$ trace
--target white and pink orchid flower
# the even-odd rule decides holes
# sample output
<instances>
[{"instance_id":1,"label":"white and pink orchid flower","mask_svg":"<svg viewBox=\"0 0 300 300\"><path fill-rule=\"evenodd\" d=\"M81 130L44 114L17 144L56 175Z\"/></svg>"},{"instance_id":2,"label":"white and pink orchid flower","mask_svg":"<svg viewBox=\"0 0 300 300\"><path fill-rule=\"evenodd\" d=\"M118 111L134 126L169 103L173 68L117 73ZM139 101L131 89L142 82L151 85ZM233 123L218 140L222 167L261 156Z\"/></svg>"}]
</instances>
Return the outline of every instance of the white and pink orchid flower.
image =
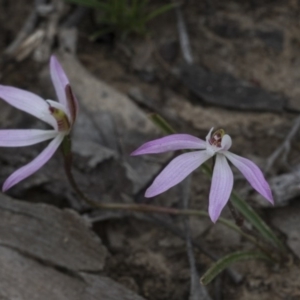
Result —
<instances>
[{"instance_id":1,"label":"white and pink orchid flower","mask_svg":"<svg viewBox=\"0 0 300 300\"><path fill-rule=\"evenodd\" d=\"M243 174L253 188L258 192L266 199L273 204L273 198L270 188L258 166L248 159L239 156L228 151L232 144L231 137L225 133L222 129L218 130L212 134L213 127L208 134L205 141L193 136L186 134L174 134L145 143L141 147L134 151L131 155L155 154L170 151L186 149L198 149L202 151L194 151L182 154L171 161L155 179L151 186L146 190L145 197L153 197L164 192L179 183L202 164L210 158L216 155L209 198L209 214L212 221L216 222L229 199L233 188L233 173L228 163L227 159Z\"/></svg>"},{"instance_id":2,"label":"white and pink orchid flower","mask_svg":"<svg viewBox=\"0 0 300 300\"><path fill-rule=\"evenodd\" d=\"M14 129L0 130L0 147L20 147L32 145L41 142L52 139L48 146L36 157L29 163L17 170L8 177L4 183L2 190L5 191L37 171L51 158L64 139L70 132L77 116L78 108L77 100L73 94L67 77L56 57L52 56L50 60L50 69L51 77L59 102L43 99L37 95L30 92L13 87L0 85L0 97L9 104L36 117L41 120L49 124L53 129L46 130L32 129Z\"/></svg>"}]
</instances>

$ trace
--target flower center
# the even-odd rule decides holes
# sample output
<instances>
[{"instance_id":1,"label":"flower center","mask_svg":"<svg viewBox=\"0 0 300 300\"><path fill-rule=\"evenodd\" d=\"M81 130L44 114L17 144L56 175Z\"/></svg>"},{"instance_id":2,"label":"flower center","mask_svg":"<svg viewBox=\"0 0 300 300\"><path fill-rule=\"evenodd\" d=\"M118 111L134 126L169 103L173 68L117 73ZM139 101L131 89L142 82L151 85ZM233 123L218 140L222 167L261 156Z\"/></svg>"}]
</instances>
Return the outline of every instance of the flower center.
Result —
<instances>
[{"instance_id":1,"label":"flower center","mask_svg":"<svg viewBox=\"0 0 300 300\"><path fill-rule=\"evenodd\" d=\"M55 119L57 123L58 129L58 131L65 132L65 131L69 131L70 127L70 123L68 118L66 114L61 110L52 106L49 106L49 110L52 115Z\"/></svg>"},{"instance_id":2,"label":"flower center","mask_svg":"<svg viewBox=\"0 0 300 300\"><path fill-rule=\"evenodd\" d=\"M220 148L221 146L222 139L225 134L225 131L222 129L218 129L220 130L215 131L212 135L209 141L209 144Z\"/></svg>"}]
</instances>

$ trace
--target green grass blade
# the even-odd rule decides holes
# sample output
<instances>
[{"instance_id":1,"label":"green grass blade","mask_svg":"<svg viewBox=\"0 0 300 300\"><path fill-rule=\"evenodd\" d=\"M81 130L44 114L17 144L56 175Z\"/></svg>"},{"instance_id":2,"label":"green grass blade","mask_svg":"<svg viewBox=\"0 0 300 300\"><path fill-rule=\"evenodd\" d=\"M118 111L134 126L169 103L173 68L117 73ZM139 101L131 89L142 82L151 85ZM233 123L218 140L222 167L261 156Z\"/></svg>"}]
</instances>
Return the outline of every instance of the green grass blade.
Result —
<instances>
[{"instance_id":1,"label":"green grass blade","mask_svg":"<svg viewBox=\"0 0 300 300\"><path fill-rule=\"evenodd\" d=\"M145 17L145 22L147 22L160 15L176 7L176 4L174 3L170 3L172 4L169 4L162 6L159 8L155 10L149 14Z\"/></svg>"},{"instance_id":2,"label":"green grass blade","mask_svg":"<svg viewBox=\"0 0 300 300\"><path fill-rule=\"evenodd\" d=\"M155 125L159 128L166 134L175 134L176 132L167 121L158 114L154 113L149 116L149 117Z\"/></svg>"},{"instance_id":3,"label":"green grass blade","mask_svg":"<svg viewBox=\"0 0 300 300\"><path fill-rule=\"evenodd\" d=\"M221 224L236 232L259 248L263 250L267 250L265 249L264 249L262 244L260 244L258 240L254 237L246 233L239 227L233 222L227 219L220 217L218 220L218 224ZM208 213L206 211L200 210L187 209L186 212L189 216L193 216L209 218L210 220L210 217Z\"/></svg>"},{"instance_id":4,"label":"green grass blade","mask_svg":"<svg viewBox=\"0 0 300 300\"><path fill-rule=\"evenodd\" d=\"M139 10L139 5L140 7L139 0L132 0L131 8L132 14L132 15L136 16L138 14Z\"/></svg>"},{"instance_id":5,"label":"green grass blade","mask_svg":"<svg viewBox=\"0 0 300 300\"><path fill-rule=\"evenodd\" d=\"M203 285L207 285L208 284L221 272L232 264L236 262L254 259L262 259L267 260L273 262L273 260L268 257L268 256L261 252L242 251L238 251L225 256L224 257L220 259L211 266L200 279L200 281Z\"/></svg>"},{"instance_id":6,"label":"green grass blade","mask_svg":"<svg viewBox=\"0 0 300 300\"><path fill-rule=\"evenodd\" d=\"M275 246L280 249L285 249L285 248L281 242L277 237L273 231L271 229L261 218L252 208L248 203L243 200L234 192L232 192L231 197L231 201L232 203L235 207L260 233L263 237L269 241Z\"/></svg>"},{"instance_id":7,"label":"green grass blade","mask_svg":"<svg viewBox=\"0 0 300 300\"><path fill-rule=\"evenodd\" d=\"M101 36L109 33L113 31L112 30L111 28L105 28L107 29L102 29L98 31L95 32L89 36L89 40L94 42L95 40Z\"/></svg>"},{"instance_id":8,"label":"green grass blade","mask_svg":"<svg viewBox=\"0 0 300 300\"><path fill-rule=\"evenodd\" d=\"M258 230L262 237L273 244L273 245L281 250L285 250L285 247L272 230L261 218L252 208L248 203L243 200L233 191L231 195L231 199L232 203L239 212ZM150 117L153 122L166 134L172 134L176 133L174 129L169 125L167 121L163 119L160 115L156 114L152 114ZM212 176L212 169L205 163L201 165L201 170L210 177Z\"/></svg>"}]
</instances>

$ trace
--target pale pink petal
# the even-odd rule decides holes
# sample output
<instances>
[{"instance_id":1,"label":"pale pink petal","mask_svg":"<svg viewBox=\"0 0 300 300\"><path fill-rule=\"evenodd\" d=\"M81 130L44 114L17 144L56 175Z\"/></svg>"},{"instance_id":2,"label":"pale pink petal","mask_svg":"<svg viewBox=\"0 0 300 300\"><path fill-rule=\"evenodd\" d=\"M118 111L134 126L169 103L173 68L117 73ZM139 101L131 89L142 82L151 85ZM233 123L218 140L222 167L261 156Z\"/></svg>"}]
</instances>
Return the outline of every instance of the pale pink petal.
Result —
<instances>
[{"instance_id":1,"label":"pale pink petal","mask_svg":"<svg viewBox=\"0 0 300 300\"><path fill-rule=\"evenodd\" d=\"M227 150L225 151L229 150L232 144L232 140L230 136L226 134L222 137L221 145L221 149L223 150Z\"/></svg>"},{"instance_id":2,"label":"pale pink petal","mask_svg":"<svg viewBox=\"0 0 300 300\"><path fill-rule=\"evenodd\" d=\"M150 154L162 153L164 152L185 149L206 149L206 142L196 137L186 134L174 134L165 137L148 142L144 144L132 153L130 154L133 156L137 155Z\"/></svg>"},{"instance_id":3,"label":"pale pink petal","mask_svg":"<svg viewBox=\"0 0 300 300\"><path fill-rule=\"evenodd\" d=\"M249 182L253 188L270 202L273 204L274 203L272 193L270 188L269 185L265 179L263 174L257 165L256 165L251 161L247 159L237 155L230 152L224 152L224 154L236 168L240 169L239 170Z\"/></svg>"},{"instance_id":4,"label":"pale pink petal","mask_svg":"<svg viewBox=\"0 0 300 300\"><path fill-rule=\"evenodd\" d=\"M147 190L144 197L153 197L164 192L174 186L180 182L184 179L204 162L212 156L204 150L205 151L199 151L191 152L180 155L171 161L155 179L153 183Z\"/></svg>"},{"instance_id":5,"label":"pale pink petal","mask_svg":"<svg viewBox=\"0 0 300 300\"><path fill-rule=\"evenodd\" d=\"M42 142L53 138L57 135L57 131L53 130L49 130L27 129L22 129L18 130L14 129L8 129L6 130L0 130L0 147L20 147L27 146Z\"/></svg>"},{"instance_id":6,"label":"pale pink petal","mask_svg":"<svg viewBox=\"0 0 300 300\"><path fill-rule=\"evenodd\" d=\"M54 87L56 91L57 97L59 101L63 106L68 107L68 101L67 101L65 88L69 83L69 81L61 65L58 61L56 57L52 54L50 61L50 71L51 77Z\"/></svg>"},{"instance_id":7,"label":"pale pink petal","mask_svg":"<svg viewBox=\"0 0 300 300\"><path fill-rule=\"evenodd\" d=\"M216 222L220 215L222 210L228 201L233 187L233 174L231 169L224 155L220 154L217 154L216 157L215 167L214 167L211 186L209 198L209 214L212 221Z\"/></svg>"},{"instance_id":8,"label":"pale pink petal","mask_svg":"<svg viewBox=\"0 0 300 300\"><path fill-rule=\"evenodd\" d=\"M28 177L34 173L42 167L53 155L61 143L64 137L64 135L63 134L59 134L49 144L36 158L26 165L22 167L16 171L11 175L8 178L4 183L2 189L3 192L7 191L10 188L24 179Z\"/></svg>"},{"instance_id":9,"label":"pale pink petal","mask_svg":"<svg viewBox=\"0 0 300 300\"><path fill-rule=\"evenodd\" d=\"M51 116L47 102L43 99L37 95L27 91L12 87L0 85L0 97L4 100L9 104L38 118L56 128L56 123L55 119Z\"/></svg>"}]
</instances>

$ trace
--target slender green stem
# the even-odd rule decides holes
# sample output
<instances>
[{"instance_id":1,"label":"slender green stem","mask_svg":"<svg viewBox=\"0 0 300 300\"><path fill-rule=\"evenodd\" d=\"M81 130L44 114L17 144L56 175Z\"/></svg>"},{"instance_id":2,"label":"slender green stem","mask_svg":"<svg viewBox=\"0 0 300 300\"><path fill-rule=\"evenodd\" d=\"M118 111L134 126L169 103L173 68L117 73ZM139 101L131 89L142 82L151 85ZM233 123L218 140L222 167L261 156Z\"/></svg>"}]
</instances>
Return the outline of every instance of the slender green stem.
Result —
<instances>
[{"instance_id":1,"label":"slender green stem","mask_svg":"<svg viewBox=\"0 0 300 300\"><path fill-rule=\"evenodd\" d=\"M212 281L216 276L233 263L234 263L251 259L263 259L274 263L275 261L271 258L263 253L259 252L245 251L239 251L227 255L221 258L210 267L200 279L200 282L204 285L206 285Z\"/></svg>"},{"instance_id":2,"label":"slender green stem","mask_svg":"<svg viewBox=\"0 0 300 300\"><path fill-rule=\"evenodd\" d=\"M205 211L190 209L180 209L158 206L145 204L141 204L111 203L103 203L97 202L87 197L81 190L78 186L75 180L71 170L71 155L69 152L68 155L64 155L64 167L68 180L72 187L79 197L87 203L92 206L100 209L111 210L118 210L135 212L144 213L152 213L163 214L178 215L195 216L209 218L209 214ZM232 222L224 218L220 217L217 221L220 223L235 231L269 255L272 256L264 246L254 237L246 233L237 226Z\"/></svg>"},{"instance_id":3,"label":"slender green stem","mask_svg":"<svg viewBox=\"0 0 300 300\"><path fill-rule=\"evenodd\" d=\"M271 229L260 217L253 209L250 205L249 205L234 192L232 192L231 196L231 200L234 207L238 209L241 213L260 233L265 239L271 242L274 246L283 251L287 250L286 249L286 248L283 243L282 243Z\"/></svg>"},{"instance_id":4,"label":"slender green stem","mask_svg":"<svg viewBox=\"0 0 300 300\"><path fill-rule=\"evenodd\" d=\"M245 217L260 233L265 239L269 241L275 246L284 252L286 249L284 245L277 237L271 229L260 217L252 208L251 206L246 203L243 199L241 199L235 191L233 191L230 198L230 202L228 202L230 210L232 213L238 227L244 232L243 221L243 217ZM201 169L210 179L212 176L212 169L205 163L201 165ZM235 207L240 214L238 215L235 211Z\"/></svg>"}]
</instances>

